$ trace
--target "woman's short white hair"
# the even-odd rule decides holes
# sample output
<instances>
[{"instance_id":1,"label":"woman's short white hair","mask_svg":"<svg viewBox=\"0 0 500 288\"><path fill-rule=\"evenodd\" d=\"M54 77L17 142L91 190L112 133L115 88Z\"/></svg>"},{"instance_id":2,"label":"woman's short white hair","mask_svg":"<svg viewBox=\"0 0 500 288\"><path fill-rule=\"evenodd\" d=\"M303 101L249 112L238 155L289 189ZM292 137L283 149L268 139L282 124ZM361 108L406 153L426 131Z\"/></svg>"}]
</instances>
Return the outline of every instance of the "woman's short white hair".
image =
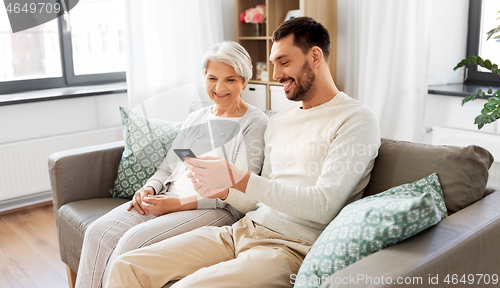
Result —
<instances>
[{"instance_id":1,"label":"woman's short white hair","mask_svg":"<svg viewBox=\"0 0 500 288\"><path fill-rule=\"evenodd\" d=\"M202 66L205 75L209 61L215 61L223 63L229 65L234 68L236 74L243 78L244 83L247 83L252 77L252 68L253 68L250 56L243 46L233 41L225 41L216 44L210 48L204 56Z\"/></svg>"}]
</instances>

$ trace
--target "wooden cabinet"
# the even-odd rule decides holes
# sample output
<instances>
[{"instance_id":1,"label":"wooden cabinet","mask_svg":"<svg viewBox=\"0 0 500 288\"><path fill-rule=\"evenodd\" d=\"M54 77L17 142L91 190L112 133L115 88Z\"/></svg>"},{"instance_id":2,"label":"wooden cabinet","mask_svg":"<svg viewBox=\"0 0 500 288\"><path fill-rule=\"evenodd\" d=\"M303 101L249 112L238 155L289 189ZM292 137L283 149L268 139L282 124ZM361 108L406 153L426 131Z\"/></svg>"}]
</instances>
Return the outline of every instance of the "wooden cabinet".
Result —
<instances>
[{"instance_id":1,"label":"wooden cabinet","mask_svg":"<svg viewBox=\"0 0 500 288\"><path fill-rule=\"evenodd\" d=\"M236 41L246 48L252 58L253 70L253 78L249 83L261 84L266 86L267 109L271 110L270 85L282 85L273 80L273 66L269 61L269 57L272 44L271 40L273 31L285 20L286 15L289 10L300 10L300 16L308 16L323 24L330 34L331 42L330 70L334 79L336 75L336 0L235 0L236 26ZM256 7L259 3L266 5L266 20L262 28L264 36L254 36L254 24L240 22L239 17L240 13L250 8ZM267 78L261 80L257 78L257 62L264 62L267 68L268 73Z\"/></svg>"}]
</instances>

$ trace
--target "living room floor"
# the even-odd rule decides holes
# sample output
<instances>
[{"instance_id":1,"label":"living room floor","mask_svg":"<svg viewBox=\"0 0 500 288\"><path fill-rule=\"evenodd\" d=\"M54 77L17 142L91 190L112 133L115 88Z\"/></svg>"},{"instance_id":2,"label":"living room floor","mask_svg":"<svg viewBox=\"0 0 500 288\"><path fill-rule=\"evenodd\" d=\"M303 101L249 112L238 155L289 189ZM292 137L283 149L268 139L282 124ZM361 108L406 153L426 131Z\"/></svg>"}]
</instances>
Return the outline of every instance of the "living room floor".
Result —
<instances>
[{"instance_id":1,"label":"living room floor","mask_svg":"<svg viewBox=\"0 0 500 288\"><path fill-rule=\"evenodd\" d=\"M56 228L54 220L53 204L48 202L43 204L17 210L13 212L0 214L0 287L22 288L41 287L51 287L55 288L62 287L68 288L65 264L60 260Z\"/></svg>"}]
</instances>

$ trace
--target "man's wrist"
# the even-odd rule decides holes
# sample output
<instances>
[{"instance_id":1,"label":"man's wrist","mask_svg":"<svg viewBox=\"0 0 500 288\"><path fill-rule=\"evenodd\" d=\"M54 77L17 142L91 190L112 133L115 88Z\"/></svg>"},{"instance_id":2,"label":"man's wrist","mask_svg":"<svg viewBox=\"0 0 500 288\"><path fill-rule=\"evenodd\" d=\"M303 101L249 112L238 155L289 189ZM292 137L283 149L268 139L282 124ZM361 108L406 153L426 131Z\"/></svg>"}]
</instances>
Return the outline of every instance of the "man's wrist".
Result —
<instances>
[{"instance_id":1,"label":"man's wrist","mask_svg":"<svg viewBox=\"0 0 500 288\"><path fill-rule=\"evenodd\" d=\"M244 193L246 192L246 190L250 176L251 175L250 172L247 172L243 178L232 187L230 187L238 190Z\"/></svg>"},{"instance_id":2,"label":"man's wrist","mask_svg":"<svg viewBox=\"0 0 500 288\"><path fill-rule=\"evenodd\" d=\"M229 188L225 190L221 192L221 193L220 197L217 197L222 200L226 200L229 194Z\"/></svg>"}]
</instances>

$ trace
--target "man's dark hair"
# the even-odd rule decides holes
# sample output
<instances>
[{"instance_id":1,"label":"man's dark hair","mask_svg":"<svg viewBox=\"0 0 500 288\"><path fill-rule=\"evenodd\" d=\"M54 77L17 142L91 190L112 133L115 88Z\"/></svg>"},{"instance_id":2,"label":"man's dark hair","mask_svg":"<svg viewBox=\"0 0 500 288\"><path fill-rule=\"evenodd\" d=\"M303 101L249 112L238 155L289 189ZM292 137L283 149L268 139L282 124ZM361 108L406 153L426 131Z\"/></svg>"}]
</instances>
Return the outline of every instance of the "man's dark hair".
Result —
<instances>
[{"instance_id":1,"label":"man's dark hair","mask_svg":"<svg viewBox=\"0 0 500 288\"><path fill-rule=\"evenodd\" d=\"M294 37L293 44L301 49L305 55L313 46L318 46L323 52L325 60L329 59L331 48L330 38L327 29L321 24L317 22L312 18L308 17L296 17L282 23L273 33L272 41L274 42L284 38L293 33Z\"/></svg>"}]
</instances>

